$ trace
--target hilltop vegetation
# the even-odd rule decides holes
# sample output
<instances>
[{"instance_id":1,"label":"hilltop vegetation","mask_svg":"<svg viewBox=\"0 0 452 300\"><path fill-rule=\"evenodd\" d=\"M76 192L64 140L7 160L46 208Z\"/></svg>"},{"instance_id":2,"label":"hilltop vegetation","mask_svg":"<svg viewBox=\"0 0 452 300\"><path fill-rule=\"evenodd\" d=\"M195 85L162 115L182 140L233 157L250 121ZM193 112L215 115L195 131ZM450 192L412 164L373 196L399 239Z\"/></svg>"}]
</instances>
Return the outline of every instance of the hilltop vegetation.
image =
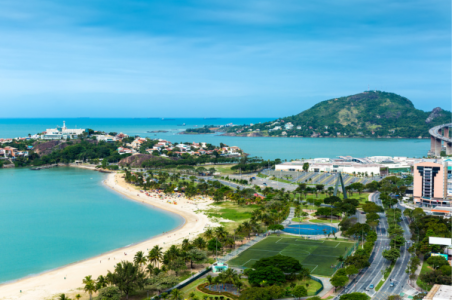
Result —
<instances>
[{"instance_id":1,"label":"hilltop vegetation","mask_svg":"<svg viewBox=\"0 0 452 300\"><path fill-rule=\"evenodd\" d=\"M450 122L451 112L443 110L438 107L429 113L415 108L412 102L406 98L393 93L378 91L367 91L359 94L322 101L311 108L298 114L273 121L249 126L236 126L228 128L228 135L234 134L238 136L247 135L251 132L256 132L264 136L291 136L356 137L427 137L429 128L441 124Z\"/></svg>"}]
</instances>

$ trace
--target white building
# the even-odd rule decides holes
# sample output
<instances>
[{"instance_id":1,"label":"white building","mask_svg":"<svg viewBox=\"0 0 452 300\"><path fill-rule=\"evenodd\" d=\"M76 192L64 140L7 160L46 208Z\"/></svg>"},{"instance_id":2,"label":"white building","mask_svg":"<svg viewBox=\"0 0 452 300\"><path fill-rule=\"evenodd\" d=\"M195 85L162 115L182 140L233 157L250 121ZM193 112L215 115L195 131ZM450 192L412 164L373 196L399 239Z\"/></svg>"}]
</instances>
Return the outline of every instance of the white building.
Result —
<instances>
[{"instance_id":1,"label":"white building","mask_svg":"<svg viewBox=\"0 0 452 300\"><path fill-rule=\"evenodd\" d=\"M111 143L116 141L116 138L110 135L96 135L96 138L98 141L102 141Z\"/></svg>"},{"instance_id":2,"label":"white building","mask_svg":"<svg viewBox=\"0 0 452 300\"><path fill-rule=\"evenodd\" d=\"M451 300L452 298L452 286L435 284L429 292L423 299L426 300Z\"/></svg>"},{"instance_id":3,"label":"white building","mask_svg":"<svg viewBox=\"0 0 452 300\"><path fill-rule=\"evenodd\" d=\"M41 139L48 140L56 140L65 139L70 138L68 139L73 139L87 131L86 129L68 129L65 124L65 121L63 121L63 127L59 127L51 129L46 129L46 130L42 136L41 134Z\"/></svg>"}]
</instances>

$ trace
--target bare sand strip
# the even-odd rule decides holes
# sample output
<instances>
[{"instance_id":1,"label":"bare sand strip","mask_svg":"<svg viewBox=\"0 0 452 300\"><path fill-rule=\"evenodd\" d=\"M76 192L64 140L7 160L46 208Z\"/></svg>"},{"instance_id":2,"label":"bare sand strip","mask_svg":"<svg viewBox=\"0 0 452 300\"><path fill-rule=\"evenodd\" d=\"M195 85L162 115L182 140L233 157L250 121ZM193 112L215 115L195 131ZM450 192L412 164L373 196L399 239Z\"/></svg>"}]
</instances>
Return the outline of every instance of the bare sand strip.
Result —
<instances>
[{"instance_id":1,"label":"bare sand strip","mask_svg":"<svg viewBox=\"0 0 452 300\"><path fill-rule=\"evenodd\" d=\"M111 188L129 199L133 200L175 213L181 216L185 219L185 224L177 229L137 244L114 250L89 259L64 266L60 268L42 273L35 276L24 278L13 282L0 285L0 299L28 299L32 300L43 299L51 299L58 294L65 293L72 298L75 294L80 293L84 298L88 296L81 290L83 278L88 275L92 275L94 279L101 275L107 274L107 270L114 270L114 265L123 260L133 261L133 257L137 251L142 251L146 252L156 245L158 245L166 249L173 244L179 244L185 238L193 239L199 234L203 232L210 226L219 226L208 220L207 216L201 213L194 213L199 209L204 209L212 202L206 199L194 201L183 198L177 198L177 205L167 203L166 199L161 200L155 194L150 197L145 195L126 183L120 174L109 174L107 179L104 183Z\"/></svg>"}]
</instances>

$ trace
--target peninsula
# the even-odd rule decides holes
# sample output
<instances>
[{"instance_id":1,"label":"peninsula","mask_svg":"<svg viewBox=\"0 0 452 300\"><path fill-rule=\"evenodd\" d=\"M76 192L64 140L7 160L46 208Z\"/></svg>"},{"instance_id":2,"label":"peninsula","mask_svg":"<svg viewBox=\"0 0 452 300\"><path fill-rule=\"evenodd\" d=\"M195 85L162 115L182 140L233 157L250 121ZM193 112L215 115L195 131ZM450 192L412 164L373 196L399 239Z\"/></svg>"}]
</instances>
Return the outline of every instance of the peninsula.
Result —
<instances>
[{"instance_id":1,"label":"peninsula","mask_svg":"<svg viewBox=\"0 0 452 300\"><path fill-rule=\"evenodd\" d=\"M346 137L363 138L429 138L428 131L431 127L449 122L451 118L451 112L437 107L430 112L426 112L415 108L412 102L406 98L393 93L378 91L367 91L358 94L326 100L318 103L309 109L298 114L262 123L216 127L208 126L202 128L185 130L184 134L194 134L222 132L224 136L255 137L335 137L342 138Z\"/></svg>"}]
</instances>

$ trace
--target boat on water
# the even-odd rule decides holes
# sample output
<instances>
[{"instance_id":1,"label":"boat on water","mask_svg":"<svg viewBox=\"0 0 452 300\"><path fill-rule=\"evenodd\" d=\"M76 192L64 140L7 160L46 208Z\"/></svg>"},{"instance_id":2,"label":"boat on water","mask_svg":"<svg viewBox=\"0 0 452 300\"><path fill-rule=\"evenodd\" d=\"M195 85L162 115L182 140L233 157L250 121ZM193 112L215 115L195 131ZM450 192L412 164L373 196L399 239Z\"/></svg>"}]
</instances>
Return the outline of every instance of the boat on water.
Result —
<instances>
[{"instance_id":1,"label":"boat on water","mask_svg":"<svg viewBox=\"0 0 452 300\"><path fill-rule=\"evenodd\" d=\"M176 126L186 126L186 124L184 123L183 124L179 124Z\"/></svg>"},{"instance_id":2,"label":"boat on water","mask_svg":"<svg viewBox=\"0 0 452 300\"><path fill-rule=\"evenodd\" d=\"M39 167L35 167L37 168L31 168L31 170L41 170L41 168Z\"/></svg>"}]
</instances>

